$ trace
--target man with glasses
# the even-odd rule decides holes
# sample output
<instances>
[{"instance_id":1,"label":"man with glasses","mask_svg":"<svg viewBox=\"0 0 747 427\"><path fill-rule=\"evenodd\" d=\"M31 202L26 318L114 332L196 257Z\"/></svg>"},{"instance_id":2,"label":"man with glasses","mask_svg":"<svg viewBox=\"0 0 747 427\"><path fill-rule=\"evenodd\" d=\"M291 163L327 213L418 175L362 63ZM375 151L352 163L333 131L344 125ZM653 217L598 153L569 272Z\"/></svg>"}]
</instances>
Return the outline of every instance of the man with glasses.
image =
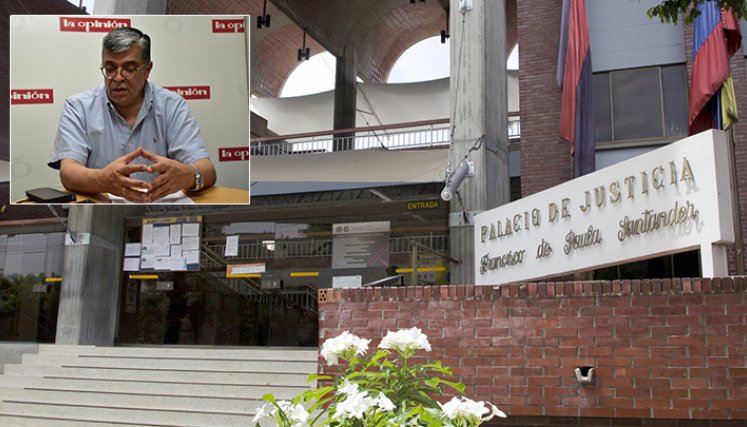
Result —
<instances>
[{"instance_id":1,"label":"man with glasses","mask_svg":"<svg viewBox=\"0 0 747 427\"><path fill-rule=\"evenodd\" d=\"M144 203L151 202L178 191L197 191L212 186L216 180L215 168L209 158L197 124L183 98L147 80L154 64L150 60L150 37L135 28L119 28L108 33L103 40L101 71L104 77L104 84L85 92L70 97L65 102L52 153L48 161L49 166L60 171L60 179L65 188L71 191L85 193L110 193L133 202Z\"/></svg>"}]
</instances>

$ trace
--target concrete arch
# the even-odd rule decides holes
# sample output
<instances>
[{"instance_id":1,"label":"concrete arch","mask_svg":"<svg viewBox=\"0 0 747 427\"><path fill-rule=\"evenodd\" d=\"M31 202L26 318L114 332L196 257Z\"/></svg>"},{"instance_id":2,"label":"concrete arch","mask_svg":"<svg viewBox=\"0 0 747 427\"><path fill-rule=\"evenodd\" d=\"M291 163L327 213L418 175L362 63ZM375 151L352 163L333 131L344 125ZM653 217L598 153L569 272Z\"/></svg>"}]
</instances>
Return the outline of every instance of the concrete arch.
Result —
<instances>
[{"instance_id":1,"label":"concrete arch","mask_svg":"<svg viewBox=\"0 0 747 427\"><path fill-rule=\"evenodd\" d=\"M278 97L285 81L298 64L296 53L302 42L303 28L307 29L307 43L312 55L326 50L339 57L346 47L355 51L358 75L368 82L385 82L394 64L404 51L416 43L430 37L439 35L441 30L446 28L449 0L429 0L412 4L407 0L339 0L325 2L320 8L320 2L312 0L269 0L267 6L267 11L272 17L271 27L258 30L253 24L251 28L251 91L258 97ZM262 14L263 0L182 0L167 2L167 14L247 14L255 16ZM515 46L517 38L516 0L506 0L507 46L509 52Z\"/></svg>"}]
</instances>

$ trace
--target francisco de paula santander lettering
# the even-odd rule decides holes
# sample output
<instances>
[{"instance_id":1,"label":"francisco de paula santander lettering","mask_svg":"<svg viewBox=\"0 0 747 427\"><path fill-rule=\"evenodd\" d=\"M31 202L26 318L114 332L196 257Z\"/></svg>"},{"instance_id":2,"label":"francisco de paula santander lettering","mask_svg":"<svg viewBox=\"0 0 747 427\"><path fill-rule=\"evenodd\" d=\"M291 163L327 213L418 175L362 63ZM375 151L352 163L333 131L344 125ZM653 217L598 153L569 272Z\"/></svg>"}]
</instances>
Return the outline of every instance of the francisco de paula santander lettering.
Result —
<instances>
[{"instance_id":1,"label":"francisco de paula santander lettering","mask_svg":"<svg viewBox=\"0 0 747 427\"><path fill-rule=\"evenodd\" d=\"M694 203L688 200L675 202L672 208L667 210L647 209L641 212L640 216L626 215L619 220L619 231L608 230L594 224L594 212L624 205L628 200L641 202L653 197L659 197L669 190L680 192L695 185L695 177L689 159L684 156L679 160L674 160L641 170L637 173L620 177L584 191L575 199L569 196L538 206L523 210L481 226L479 237L481 243L506 241L509 246L514 240L508 239L534 229L541 229L546 224L560 224L570 220L573 215L589 215L590 225L582 230L571 229L564 235L562 252L566 256L597 246L602 246L604 231L617 233L617 241L621 242L666 228L698 220L699 212ZM480 274L485 275L488 271L518 267L524 263L526 249L506 247L501 243L502 254L497 256L486 253L480 258ZM542 236L536 245L535 263L555 255L548 236ZM580 199L580 204L572 201Z\"/></svg>"}]
</instances>

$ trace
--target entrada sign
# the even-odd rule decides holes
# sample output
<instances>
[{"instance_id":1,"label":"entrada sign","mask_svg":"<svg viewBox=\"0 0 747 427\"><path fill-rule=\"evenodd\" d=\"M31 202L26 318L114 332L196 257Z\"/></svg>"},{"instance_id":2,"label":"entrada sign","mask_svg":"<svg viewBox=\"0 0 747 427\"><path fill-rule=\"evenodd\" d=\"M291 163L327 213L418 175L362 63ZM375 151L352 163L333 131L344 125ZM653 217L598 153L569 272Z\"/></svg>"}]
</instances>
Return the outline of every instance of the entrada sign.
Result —
<instances>
[{"instance_id":1,"label":"entrada sign","mask_svg":"<svg viewBox=\"0 0 747 427\"><path fill-rule=\"evenodd\" d=\"M709 131L680 141L500 207L475 216L475 268L477 284L494 284L538 279L697 248L701 249L703 276L711 276L726 273L724 244L733 242L731 195L727 142L724 132Z\"/></svg>"}]
</instances>

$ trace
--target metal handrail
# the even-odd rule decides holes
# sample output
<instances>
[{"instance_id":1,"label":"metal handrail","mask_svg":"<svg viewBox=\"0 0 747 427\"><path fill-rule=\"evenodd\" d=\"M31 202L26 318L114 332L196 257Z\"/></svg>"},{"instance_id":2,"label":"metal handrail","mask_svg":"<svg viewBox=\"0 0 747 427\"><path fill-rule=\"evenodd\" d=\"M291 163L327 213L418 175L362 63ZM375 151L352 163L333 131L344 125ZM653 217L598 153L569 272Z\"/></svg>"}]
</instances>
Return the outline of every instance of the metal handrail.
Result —
<instances>
[{"instance_id":1,"label":"metal handrail","mask_svg":"<svg viewBox=\"0 0 747 427\"><path fill-rule=\"evenodd\" d=\"M263 293L261 289L253 282L245 278L234 279L230 280L224 276L220 276L218 272L207 273L212 275L214 279L220 280L222 284L228 288L242 295L258 295ZM203 267L209 268L208 261L213 264L223 267L227 265L225 261L207 245L202 244L202 252L205 256L203 259Z\"/></svg>"},{"instance_id":2,"label":"metal handrail","mask_svg":"<svg viewBox=\"0 0 747 427\"><path fill-rule=\"evenodd\" d=\"M437 125L449 123L449 119L434 119L429 120L410 122L382 125L370 126L359 128L351 128L301 133L250 138L252 143L265 142L273 142L282 141L290 139L306 139L323 136L334 135L341 135L353 133L373 131L381 131Z\"/></svg>"},{"instance_id":3,"label":"metal handrail","mask_svg":"<svg viewBox=\"0 0 747 427\"><path fill-rule=\"evenodd\" d=\"M276 142L251 142L251 152L252 156L263 155L304 154L323 153L346 150L359 150L383 148L388 150L414 148L427 148L448 145L450 141L450 130L448 126L404 131L393 133L376 133L369 131L353 135L316 137L298 140L287 140Z\"/></svg>"},{"instance_id":4,"label":"metal handrail","mask_svg":"<svg viewBox=\"0 0 747 427\"><path fill-rule=\"evenodd\" d=\"M271 305L284 304L288 307L298 306L307 311L317 313L317 297L316 292L311 290L306 287L287 290L262 289L260 284L247 278L227 278L220 273L216 272L207 272L206 274L219 281L227 288L252 301L258 300L264 305ZM204 257L213 264L223 267L227 265L226 261L217 253L206 244L202 244L202 253L207 256ZM233 287L235 283L238 287ZM206 263L205 267L209 267Z\"/></svg>"},{"instance_id":5,"label":"metal handrail","mask_svg":"<svg viewBox=\"0 0 747 427\"><path fill-rule=\"evenodd\" d=\"M251 138L250 151L252 155L259 156L265 155L269 156L295 154L327 153L337 151L375 149L383 148L389 150L419 148L431 148L451 144L451 129L448 119L437 119L424 121L375 126L364 128L354 128ZM508 117L508 139L515 139L520 138L520 121L518 116L513 114Z\"/></svg>"},{"instance_id":6,"label":"metal handrail","mask_svg":"<svg viewBox=\"0 0 747 427\"><path fill-rule=\"evenodd\" d=\"M252 260L273 259L278 251L282 251L282 258L328 257L332 255L332 238L311 238L307 239L292 239L275 241L275 251L268 250L264 242L266 239L251 241L243 241L239 242L237 259L244 260ZM418 236L390 237L390 254L403 254L410 253L410 242L414 240L423 245L443 253L448 253L450 249L450 236L446 234L429 234ZM225 244L221 243L209 244L210 250L216 254L224 253ZM218 264L217 267L223 267L226 263Z\"/></svg>"}]
</instances>

